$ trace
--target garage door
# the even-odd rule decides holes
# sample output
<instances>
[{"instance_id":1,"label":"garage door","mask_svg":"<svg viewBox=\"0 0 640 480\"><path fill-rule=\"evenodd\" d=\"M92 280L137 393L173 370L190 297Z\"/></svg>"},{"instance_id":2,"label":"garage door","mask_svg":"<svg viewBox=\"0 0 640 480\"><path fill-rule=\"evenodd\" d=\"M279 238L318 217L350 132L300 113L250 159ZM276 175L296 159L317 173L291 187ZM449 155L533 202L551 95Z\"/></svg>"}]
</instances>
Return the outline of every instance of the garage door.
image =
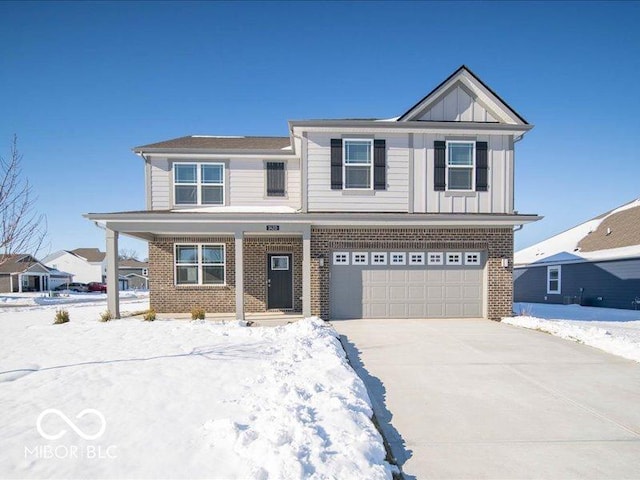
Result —
<instances>
[{"instance_id":1,"label":"garage door","mask_svg":"<svg viewBox=\"0 0 640 480\"><path fill-rule=\"evenodd\" d=\"M330 311L332 319L365 318L471 318L483 316L484 267L486 254L482 252L407 252L385 251L337 251L332 253L330 284Z\"/></svg>"}]
</instances>

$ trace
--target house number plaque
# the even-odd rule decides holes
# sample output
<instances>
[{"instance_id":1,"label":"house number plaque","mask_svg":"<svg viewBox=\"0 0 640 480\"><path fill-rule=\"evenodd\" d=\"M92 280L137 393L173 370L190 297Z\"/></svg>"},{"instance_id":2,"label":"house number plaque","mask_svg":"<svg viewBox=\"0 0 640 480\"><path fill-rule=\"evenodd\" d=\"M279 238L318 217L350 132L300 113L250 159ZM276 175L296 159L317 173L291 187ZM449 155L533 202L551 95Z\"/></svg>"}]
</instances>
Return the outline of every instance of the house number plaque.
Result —
<instances>
[{"instance_id":1,"label":"house number plaque","mask_svg":"<svg viewBox=\"0 0 640 480\"><path fill-rule=\"evenodd\" d=\"M280 229L280 225L266 225L266 230L269 231L279 231Z\"/></svg>"}]
</instances>

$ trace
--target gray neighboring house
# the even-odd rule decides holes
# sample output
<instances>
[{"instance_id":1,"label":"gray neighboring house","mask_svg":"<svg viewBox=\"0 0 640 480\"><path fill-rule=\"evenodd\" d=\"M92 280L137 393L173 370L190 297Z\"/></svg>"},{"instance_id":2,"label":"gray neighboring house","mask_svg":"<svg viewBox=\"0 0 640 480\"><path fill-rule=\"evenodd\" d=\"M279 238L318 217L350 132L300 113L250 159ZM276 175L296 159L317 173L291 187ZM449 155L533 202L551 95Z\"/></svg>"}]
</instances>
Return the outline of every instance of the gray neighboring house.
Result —
<instances>
[{"instance_id":1,"label":"gray neighboring house","mask_svg":"<svg viewBox=\"0 0 640 480\"><path fill-rule=\"evenodd\" d=\"M148 262L139 261L135 259L124 259L119 261L119 275L127 280L127 289L145 290L149 288L148 277L149 266Z\"/></svg>"},{"instance_id":2,"label":"gray neighboring house","mask_svg":"<svg viewBox=\"0 0 640 480\"><path fill-rule=\"evenodd\" d=\"M640 198L523 250L516 252L514 263L514 301L521 302L579 304L583 305L627 309L640 309Z\"/></svg>"},{"instance_id":3,"label":"gray neighboring house","mask_svg":"<svg viewBox=\"0 0 640 480\"><path fill-rule=\"evenodd\" d=\"M149 241L149 279L151 308L164 313L187 312L198 305L210 312L233 314L241 320L246 312L285 311L331 319L360 318L443 318L478 317L496 319L512 313L513 228L541 218L514 211L515 146L533 127L464 65L397 117L376 119L291 120L285 137L193 135L135 147L134 151L145 163L146 210L84 215L106 229L108 309L118 317L118 238L120 234Z\"/></svg>"},{"instance_id":4,"label":"gray neighboring house","mask_svg":"<svg viewBox=\"0 0 640 480\"><path fill-rule=\"evenodd\" d=\"M33 292L43 292L56 287L59 284L71 281L72 275L48 267L29 254L12 254L8 255L0 255L0 292L4 293Z\"/></svg>"}]
</instances>

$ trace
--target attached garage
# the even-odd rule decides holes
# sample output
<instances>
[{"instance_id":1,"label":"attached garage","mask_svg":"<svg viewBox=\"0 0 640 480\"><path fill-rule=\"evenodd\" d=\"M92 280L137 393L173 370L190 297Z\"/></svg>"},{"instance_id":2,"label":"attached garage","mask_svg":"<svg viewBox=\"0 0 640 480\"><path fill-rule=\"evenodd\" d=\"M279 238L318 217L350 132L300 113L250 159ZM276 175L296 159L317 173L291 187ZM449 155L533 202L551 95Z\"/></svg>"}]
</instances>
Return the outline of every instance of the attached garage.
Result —
<instances>
[{"instance_id":1,"label":"attached garage","mask_svg":"<svg viewBox=\"0 0 640 480\"><path fill-rule=\"evenodd\" d=\"M385 251L334 251L331 259L330 282L330 314L332 319L369 318L476 318L485 316L485 274L486 252L407 252Z\"/></svg>"}]
</instances>

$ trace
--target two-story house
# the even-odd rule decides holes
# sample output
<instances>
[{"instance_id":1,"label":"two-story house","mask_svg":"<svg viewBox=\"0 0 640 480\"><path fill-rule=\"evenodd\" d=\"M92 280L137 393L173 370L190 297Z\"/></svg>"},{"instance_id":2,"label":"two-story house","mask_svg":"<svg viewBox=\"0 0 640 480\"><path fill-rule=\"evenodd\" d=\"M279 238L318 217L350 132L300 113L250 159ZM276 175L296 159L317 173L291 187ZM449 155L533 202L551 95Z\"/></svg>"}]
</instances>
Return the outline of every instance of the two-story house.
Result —
<instances>
[{"instance_id":1,"label":"two-story house","mask_svg":"<svg viewBox=\"0 0 640 480\"><path fill-rule=\"evenodd\" d=\"M290 121L288 137L242 137L194 135L137 147L133 151L144 160L146 176L146 211L85 215L106 227L108 284L116 283L118 234L128 235L149 241L150 304L159 312L185 312L198 305L210 312L233 312L241 319L245 313L284 310L331 319L356 318L444 318L475 317L498 318L512 313L513 227L540 219L534 215L522 215L514 211L514 146L532 127L466 67L461 67L398 118L378 120L364 119ZM109 288L109 308L117 314L117 288Z\"/></svg>"}]
</instances>

